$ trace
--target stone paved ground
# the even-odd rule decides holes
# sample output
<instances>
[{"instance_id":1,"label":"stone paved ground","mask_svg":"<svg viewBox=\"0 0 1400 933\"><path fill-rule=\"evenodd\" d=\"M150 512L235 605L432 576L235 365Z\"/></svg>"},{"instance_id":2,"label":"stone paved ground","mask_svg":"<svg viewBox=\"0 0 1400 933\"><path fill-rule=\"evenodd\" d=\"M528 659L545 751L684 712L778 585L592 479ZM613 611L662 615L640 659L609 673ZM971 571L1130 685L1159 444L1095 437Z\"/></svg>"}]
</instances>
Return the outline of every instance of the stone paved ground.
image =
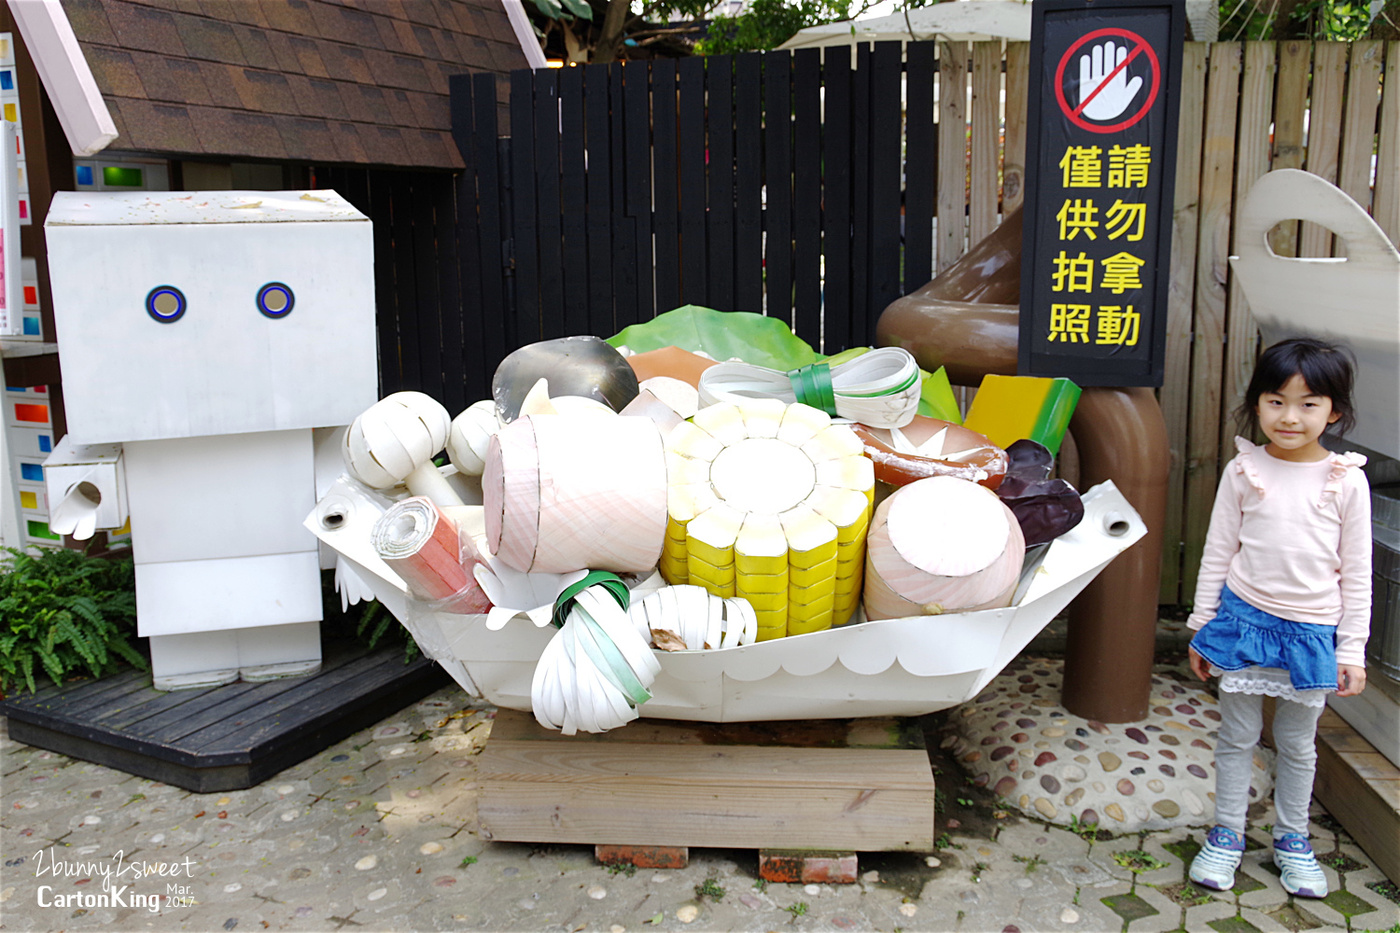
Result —
<instances>
[{"instance_id":1,"label":"stone paved ground","mask_svg":"<svg viewBox=\"0 0 1400 933\"><path fill-rule=\"evenodd\" d=\"M1261 806L1239 885L1230 895L1214 896L1185 882L1185 869L1203 834L1199 827L1097 839L1014 815L969 782L935 749L941 806L938 852L861 855L861 883L851 886L758 884L753 851L695 850L686 869L617 871L596 864L590 847L486 843L475 832L475 758L489 733L492 709L446 689L247 791L199 795L16 743L0 732L0 850L0 930L141 931L381 930L600 931L700 930L1117 931L1391 930L1400 933L1400 895L1320 807L1312 832L1335 891L1324 902L1289 899L1266 860L1270 813ZM102 894L104 871L123 871L111 884L127 905L85 907L71 895ZM156 913L131 899L159 896ZM160 865L176 876L139 875Z\"/></svg>"}]
</instances>

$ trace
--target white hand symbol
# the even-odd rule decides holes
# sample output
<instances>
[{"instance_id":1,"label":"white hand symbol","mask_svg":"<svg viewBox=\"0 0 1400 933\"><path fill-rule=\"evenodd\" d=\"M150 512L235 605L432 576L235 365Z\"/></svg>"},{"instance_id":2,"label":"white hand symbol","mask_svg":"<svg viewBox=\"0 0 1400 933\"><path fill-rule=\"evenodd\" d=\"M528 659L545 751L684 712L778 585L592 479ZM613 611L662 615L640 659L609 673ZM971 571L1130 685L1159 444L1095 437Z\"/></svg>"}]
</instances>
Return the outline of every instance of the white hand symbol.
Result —
<instances>
[{"instance_id":1,"label":"white hand symbol","mask_svg":"<svg viewBox=\"0 0 1400 933\"><path fill-rule=\"evenodd\" d=\"M1143 78L1138 75L1127 81L1127 69L1119 70L1110 80L1104 81L1128 56L1128 46L1117 46L1110 40L1099 46L1091 47L1091 53L1080 56L1079 86L1079 101L1082 115L1089 120L1104 121L1114 119L1125 112L1142 86ZM1098 93L1085 105L1085 100L1099 88Z\"/></svg>"}]
</instances>

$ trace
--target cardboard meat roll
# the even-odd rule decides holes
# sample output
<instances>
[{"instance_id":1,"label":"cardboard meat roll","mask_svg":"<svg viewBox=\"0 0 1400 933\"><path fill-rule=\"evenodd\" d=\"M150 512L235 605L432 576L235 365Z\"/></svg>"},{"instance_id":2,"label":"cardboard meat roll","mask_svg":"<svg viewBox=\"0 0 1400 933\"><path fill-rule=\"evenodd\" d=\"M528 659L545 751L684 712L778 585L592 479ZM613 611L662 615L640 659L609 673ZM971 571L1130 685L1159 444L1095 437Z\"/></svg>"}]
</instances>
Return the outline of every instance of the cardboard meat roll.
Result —
<instances>
[{"instance_id":1,"label":"cardboard meat roll","mask_svg":"<svg viewBox=\"0 0 1400 933\"><path fill-rule=\"evenodd\" d=\"M1006 607L1013 597L1024 556L1024 539L1014 515L989 489L963 479L936 475L902 487L877 507L868 540L864 602L867 616L871 620Z\"/></svg>"},{"instance_id":2,"label":"cardboard meat roll","mask_svg":"<svg viewBox=\"0 0 1400 933\"><path fill-rule=\"evenodd\" d=\"M493 555L516 571L562 573L585 569L623 573L651 571L661 555L667 520L667 474L661 433L650 419L580 415L548 414L524 416L502 428L490 441L484 465L483 490L488 545Z\"/></svg>"},{"instance_id":3,"label":"cardboard meat roll","mask_svg":"<svg viewBox=\"0 0 1400 933\"><path fill-rule=\"evenodd\" d=\"M852 428L864 444L864 452L874 463L876 478L881 482L895 486L902 486L931 476L951 476L997 489L1008 469L1008 455L984 436L957 424L917 415L902 431L855 423Z\"/></svg>"}]
</instances>

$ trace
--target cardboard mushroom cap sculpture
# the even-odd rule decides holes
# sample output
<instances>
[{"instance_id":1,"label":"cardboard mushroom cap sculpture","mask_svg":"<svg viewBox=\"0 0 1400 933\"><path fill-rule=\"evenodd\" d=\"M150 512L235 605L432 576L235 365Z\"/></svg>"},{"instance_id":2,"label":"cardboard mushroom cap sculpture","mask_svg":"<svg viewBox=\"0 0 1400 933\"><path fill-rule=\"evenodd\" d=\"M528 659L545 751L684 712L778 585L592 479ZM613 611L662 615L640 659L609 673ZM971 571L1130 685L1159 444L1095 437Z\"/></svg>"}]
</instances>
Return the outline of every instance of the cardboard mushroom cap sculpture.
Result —
<instances>
[{"instance_id":1,"label":"cardboard mushroom cap sculpture","mask_svg":"<svg viewBox=\"0 0 1400 933\"><path fill-rule=\"evenodd\" d=\"M354 420L346 434L342 453L349 475L374 489L389 489L403 482L414 495L427 496L440 506L462 506L463 502L447 483L433 462L433 457L446 446L451 421L444 406L423 393L406 391L391 394L368 408Z\"/></svg>"},{"instance_id":2,"label":"cardboard mushroom cap sculpture","mask_svg":"<svg viewBox=\"0 0 1400 933\"><path fill-rule=\"evenodd\" d=\"M933 476L902 487L877 507L868 540L864 602L868 619L879 619L1000 608L1011 604L1024 555L1024 540L1016 518L991 490L955 477Z\"/></svg>"},{"instance_id":3,"label":"cardboard mushroom cap sculpture","mask_svg":"<svg viewBox=\"0 0 1400 933\"><path fill-rule=\"evenodd\" d=\"M515 350L500 363L493 377L492 396L503 420L509 422L521 415L523 402L540 378L548 378L554 395L589 397L618 412L638 394L638 381L635 373L618 351L599 338L592 336L573 336L534 343Z\"/></svg>"}]
</instances>

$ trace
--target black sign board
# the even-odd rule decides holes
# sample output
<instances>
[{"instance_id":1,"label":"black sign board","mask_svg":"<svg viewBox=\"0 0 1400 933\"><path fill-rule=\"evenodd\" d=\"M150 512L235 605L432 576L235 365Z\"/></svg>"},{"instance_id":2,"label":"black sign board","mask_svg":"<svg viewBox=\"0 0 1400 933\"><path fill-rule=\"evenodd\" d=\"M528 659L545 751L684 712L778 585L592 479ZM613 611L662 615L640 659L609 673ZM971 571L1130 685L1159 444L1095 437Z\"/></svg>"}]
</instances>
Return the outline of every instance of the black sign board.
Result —
<instances>
[{"instance_id":1,"label":"black sign board","mask_svg":"<svg viewBox=\"0 0 1400 933\"><path fill-rule=\"evenodd\" d=\"M1185 29L1184 0L1037 0L1032 4L1031 85L1028 119L1018 374L1067 377L1081 385L1160 386L1163 380L1182 47Z\"/></svg>"}]
</instances>

